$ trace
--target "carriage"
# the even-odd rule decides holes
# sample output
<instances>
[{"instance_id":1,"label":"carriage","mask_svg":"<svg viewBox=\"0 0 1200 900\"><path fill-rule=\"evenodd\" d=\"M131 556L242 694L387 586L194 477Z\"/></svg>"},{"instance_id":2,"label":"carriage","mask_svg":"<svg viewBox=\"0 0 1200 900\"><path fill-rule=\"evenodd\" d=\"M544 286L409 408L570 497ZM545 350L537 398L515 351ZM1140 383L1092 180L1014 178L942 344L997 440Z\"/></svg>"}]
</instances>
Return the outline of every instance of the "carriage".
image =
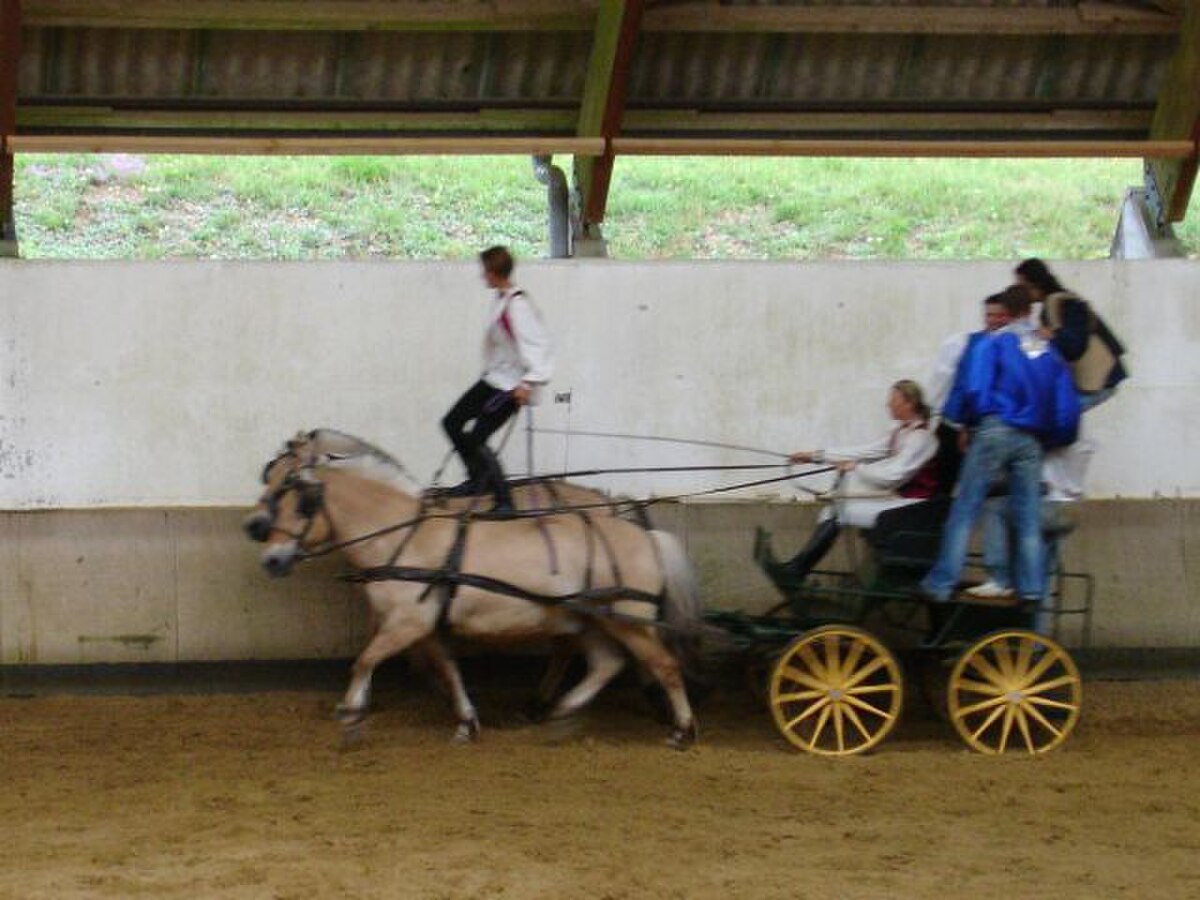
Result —
<instances>
[{"instance_id":1,"label":"carriage","mask_svg":"<svg viewBox=\"0 0 1200 900\"><path fill-rule=\"evenodd\" d=\"M883 512L874 528L861 534L866 558L846 570L816 570L798 582L780 576L768 564L771 536L760 528L755 538L755 557L783 598L762 615L736 611L708 611L706 620L726 633L739 650L752 686L766 699L780 734L795 747L817 755L844 756L865 752L882 742L898 723L911 682L972 749L989 755L1008 752L1045 753L1064 742L1078 722L1082 686L1075 661L1055 637L1072 616L1084 646L1090 638L1093 580L1089 574L1062 570L1058 540L1051 541L1049 607L1042 613L1014 600L984 601L961 592L949 603L934 603L916 587L937 554L950 499L939 498Z\"/></svg>"},{"instance_id":2,"label":"carriage","mask_svg":"<svg viewBox=\"0 0 1200 900\"><path fill-rule=\"evenodd\" d=\"M1046 753L1066 740L1078 720L1081 698L1079 671L1066 648L1033 626L1036 611L1020 604L930 603L915 588L936 554L948 502L944 497L887 511L865 536L869 552L863 564L843 571L818 570L797 581L773 578L784 599L765 613L701 611L683 548L676 538L649 525L644 503L616 504L589 488L542 478L520 487L534 506L500 518L472 506L451 509L425 491L407 492L387 483L408 473L395 460L360 439L327 430L299 434L262 473L266 489L246 525L248 535L267 544L261 561L271 574L286 574L296 560L339 550L354 565L381 626L359 658L339 715L349 727L359 724L366 712L372 672L385 657L410 647L427 655L450 689L464 740L478 737L478 718L440 636L446 630L494 627L499 618L534 635L570 637L583 652L590 669L583 681L556 699L553 710L566 716L586 704L621 668L623 648L665 689L673 711L672 746L689 746L696 733L672 637L687 640L701 618L735 648L756 681L763 680L774 721L787 742L814 755L845 756L869 751L893 731L905 703L906 669L925 685L943 681L944 711L968 746L985 753ZM1088 636L1093 583L1087 574L1063 572L1055 557L1050 620L1081 616L1084 642ZM360 510L357 526L330 508L344 494L347 507ZM759 532L754 555L762 564L769 556L769 534ZM746 484L788 480L792 473Z\"/></svg>"}]
</instances>

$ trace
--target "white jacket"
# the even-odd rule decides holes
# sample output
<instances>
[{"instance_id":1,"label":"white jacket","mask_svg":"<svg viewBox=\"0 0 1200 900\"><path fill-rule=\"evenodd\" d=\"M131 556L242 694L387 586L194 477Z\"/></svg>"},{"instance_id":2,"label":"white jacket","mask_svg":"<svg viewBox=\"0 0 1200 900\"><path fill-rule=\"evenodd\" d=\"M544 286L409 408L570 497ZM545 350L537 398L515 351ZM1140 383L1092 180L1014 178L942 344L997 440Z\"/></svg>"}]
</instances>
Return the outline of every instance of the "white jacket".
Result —
<instances>
[{"instance_id":1,"label":"white jacket","mask_svg":"<svg viewBox=\"0 0 1200 900\"><path fill-rule=\"evenodd\" d=\"M553 353L548 334L537 310L522 290L513 287L506 291L497 292L491 308L483 343L484 381L496 389L510 391L523 382L537 387L549 381L553 367Z\"/></svg>"},{"instance_id":2,"label":"white jacket","mask_svg":"<svg viewBox=\"0 0 1200 900\"><path fill-rule=\"evenodd\" d=\"M907 424L900 425L878 440L862 446L838 449L828 449L817 455L824 461L855 460L860 462L843 484L843 491L848 496L868 496L889 495L907 484L937 452L937 441L930 428L915 420Z\"/></svg>"}]
</instances>

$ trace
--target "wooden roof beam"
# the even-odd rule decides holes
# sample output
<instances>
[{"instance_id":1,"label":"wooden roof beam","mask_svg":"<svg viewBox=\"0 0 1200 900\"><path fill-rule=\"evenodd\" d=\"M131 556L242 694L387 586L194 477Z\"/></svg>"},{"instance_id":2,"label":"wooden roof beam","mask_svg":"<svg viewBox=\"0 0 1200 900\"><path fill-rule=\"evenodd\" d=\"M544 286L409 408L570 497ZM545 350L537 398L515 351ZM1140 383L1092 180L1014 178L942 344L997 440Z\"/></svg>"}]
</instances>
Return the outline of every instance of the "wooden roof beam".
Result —
<instances>
[{"instance_id":1,"label":"wooden roof beam","mask_svg":"<svg viewBox=\"0 0 1200 900\"><path fill-rule=\"evenodd\" d=\"M627 92L628 76L645 4L644 0L602 0L596 23L594 40L581 102L577 134L582 137L600 136L606 143L604 152L597 157L577 156L575 160L575 182L579 194L580 224L583 230L603 221L614 160L610 141L620 130Z\"/></svg>"},{"instance_id":2,"label":"wooden roof beam","mask_svg":"<svg viewBox=\"0 0 1200 900\"><path fill-rule=\"evenodd\" d=\"M46 0L25 0L25 25L30 27L161 28L359 31L366 30L522 30L591 30L604 0L324 0ZM1124 0L1085 0L1071 7L1046 6L960 7L930 4L825 6L763 5L729 6L714 0L653 4L645 12L644 31L698 32L899 33L912 34L1175 34L1180 18L1168 3L1154 9Z\"/></svg>"},{"instance_id":3,"label":"wooden roof beam","mask_svg":"<svg viewBox=\"0 0 1200 900\"><path fill-rule=\"evenodd\" d=\"M1179 47L1167 71L1159 92L1159 100L1150 131L1151 138L1164 140L1177 139L1192 140L1194 147L1200 140L1200 0L1195 0L1187 5L1181 30ZM1159 225L1184 220L1197 176L1198 156L1194 151L1189 158L1167 160L1147 159L1147 178L1157 195Z\"/></svg>"},{"instance_id":4,"label":"wooden roof beam","mask_svg":"<svg viewBox=\"0 0 1200 900\"><path fill-rule=\"evenodd\" d=\"M953 158L1149 158L1177 160L1196 156L1196 141L1094 140L970 140L765 139L691 138L650 138L618 137L610 142L613 151L621 155L722 156L898 157Z\"/></svg>"},{"instance_id":5,"label":"wooden roof beam","mask_svg":"<svg viewBox=\"0 0 1200 900\"><path fill-rule=\"evenodd\" d=\"M108 135L6 135L4 141L13 152L44 153L105 153L241 155L539 155L556 153L598 155L604 152L605 142L600 138L556 137L552 136L506 137L337 137L246 136L242 137L178 136Z\"/></svg>"}]
</instances>

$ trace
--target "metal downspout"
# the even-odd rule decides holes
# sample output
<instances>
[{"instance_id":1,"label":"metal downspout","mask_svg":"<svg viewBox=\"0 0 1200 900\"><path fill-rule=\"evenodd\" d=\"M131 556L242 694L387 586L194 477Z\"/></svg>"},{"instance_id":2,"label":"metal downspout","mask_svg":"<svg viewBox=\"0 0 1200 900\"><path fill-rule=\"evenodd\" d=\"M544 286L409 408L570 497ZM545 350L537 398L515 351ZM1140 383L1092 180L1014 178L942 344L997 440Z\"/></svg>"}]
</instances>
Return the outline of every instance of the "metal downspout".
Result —
<instances>
[{"instance_id":1,"label":"metal downspout","mask_svg":"<svg viewBox=\"0 0 1200 900\"><path fill-rule=\"evenodd\" d=\"M532 156L534 174L538 181L547 186L547 195L549 219L550 258L567 258L571 256L569 213L569 191L566 176L560 167L552 165L552 157L547 155Z\"/></svg>"}]
</instances>

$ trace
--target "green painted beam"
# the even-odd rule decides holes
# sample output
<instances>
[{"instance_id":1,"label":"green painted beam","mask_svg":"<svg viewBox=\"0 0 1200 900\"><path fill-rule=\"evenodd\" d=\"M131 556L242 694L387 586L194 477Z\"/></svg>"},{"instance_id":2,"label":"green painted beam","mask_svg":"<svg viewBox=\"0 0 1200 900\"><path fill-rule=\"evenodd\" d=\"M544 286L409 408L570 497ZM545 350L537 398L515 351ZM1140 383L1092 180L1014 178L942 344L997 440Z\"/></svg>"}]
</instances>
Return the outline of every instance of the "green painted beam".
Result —
<instances>
[{"instance_id":1,"label":"green painted beam","mask_svg":"<svg viewBox=\"0 0 1200 900\"><path fill-rule=\"evenodd\" d=\"M15 134L18 89L19 63L21 47L21 0L0 0L0 136ZM17 256L17 241L14 211L14 185L15 167L11 148L5 143L0 148L0 256Z\"/></svg>"},{"instance_id":2,"label":"green painted beam","mask_svg":"<svg viewBox=\"0 0 1200 900\"><path fill-rule=\"evenodd\" d=\"M589 70L581 103L578 133L582 136L600 135L606 142L606 149L598 158L575 157L576 183L581 203L580 208L583 229L603 221L615 157L611 149L611 139L619 134L624 116L629 72L645 7L645 0L602 0Z\"/></svg>"},{"instance_id":3,"label":"green painted beam","mask_svg":"<svg viewBox=\"0 0 1200 900\"><path fill-rule=\"evenodd\" d=\"M1189 139L1200 142L1200 0L1191 0L1185 6L1185 14L1180 28L1178 49L1164 77L1150 133L1152 139ZM1161 200L1164 223L1183 221L1197 177L1198 157L1194 153L1190 159L1165 161L1161 160L1147 160L1148 174L1153 178Z\"/></svg>"}]
</instances>

